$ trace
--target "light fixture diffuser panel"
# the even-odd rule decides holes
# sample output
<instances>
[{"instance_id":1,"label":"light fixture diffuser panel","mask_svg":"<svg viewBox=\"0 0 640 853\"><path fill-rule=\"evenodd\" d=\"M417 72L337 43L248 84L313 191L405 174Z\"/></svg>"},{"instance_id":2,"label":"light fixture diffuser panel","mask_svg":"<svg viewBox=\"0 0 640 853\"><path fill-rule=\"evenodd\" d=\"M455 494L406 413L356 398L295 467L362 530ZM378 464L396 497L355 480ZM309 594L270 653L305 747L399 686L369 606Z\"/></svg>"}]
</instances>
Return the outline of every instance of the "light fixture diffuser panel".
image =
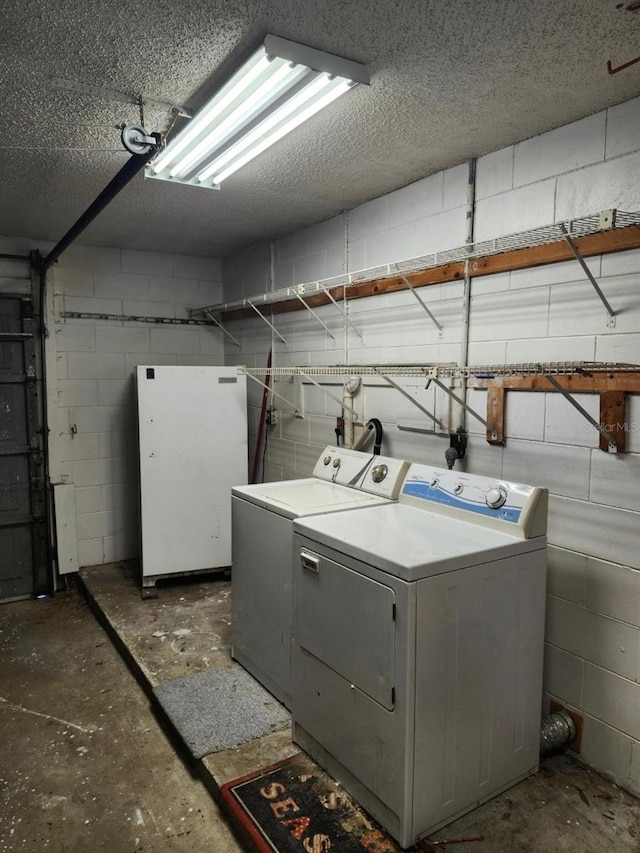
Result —
<instances>
[{"instance_id":1,"label":"light fixture diffuser panel","mask_svg":"<svg viewBox=\"0 0 640 853\"><path fill-rule=\"evenodd\" d=\"M245 62L145 169L145 177L201 187L219 189L219 182L244 165L358 83L367 85L370 81L368 69L362 64L269 34L262 46ZM326 96L326 86L318 85L322 80L329 80L333 96Z\"/></svg>"}]
</instances>

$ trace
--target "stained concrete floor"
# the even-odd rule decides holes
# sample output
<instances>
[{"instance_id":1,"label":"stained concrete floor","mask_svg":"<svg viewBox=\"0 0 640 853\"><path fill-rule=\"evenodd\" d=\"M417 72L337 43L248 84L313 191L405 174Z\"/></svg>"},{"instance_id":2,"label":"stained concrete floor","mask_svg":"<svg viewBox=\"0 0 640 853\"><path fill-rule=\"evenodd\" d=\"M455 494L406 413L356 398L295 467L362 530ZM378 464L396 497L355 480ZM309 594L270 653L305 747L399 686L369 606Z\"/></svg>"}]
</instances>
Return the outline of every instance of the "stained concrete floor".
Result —
<instances>
[{"instance_id":1,"label":"stained concrete floor","mask_svg":"<svg viewBox=\"0 0 640 853\"><path fill-rule=\"evenodd\" d=\"M179 758L160 731L139 688L131 680L75 592L48 603L25 602L0 609L0 694L16 704L69 720L85 730L97 725L100 730L86 732L0 706L0 728L9 719L15 728L0 740L0 768L5 801L0 810L0 853L5 850L108 851L180 851L232 853L240 849L220 818L214 799L220 785L296 752L288 732L278 732L191 763L178 745ZM544 759L539 773L436 833L432 840L477 837L483 840L451 845L452 853L602 853L640 853L639 801L566 755ZM219 575L159 585L159 598L142 601L134 566L115 564L83 571L81 582L111 637L148 695L156 684L213 666L229 666L230 581ZM187 772L187 766L207 783L206 789Z\"/></svg>"},{"instance_id":2,"label":"stained concrete floor","mask_svg":"<svg viewBox=\"0 0 640 853\"><path fill-rule=\"evenodd\" d=\"M230 666L231 580L222 573L159 581L157 598L141 599L137 565L134 561L80 570L79 581L96 614L108 631L143 688L153 701L152 689L170 680L194 674L208 667ZM207 756L198 763L203 777L214 793L225 783L295 754L297 747L292 743L290 731L280 731L250 742L239 747Z\"/></svg>"},{"instance_id":3,"label":"stained concrete floor","mask_svg":"<svg viewBox=\"0 0 640 853\"><path fill-rule=\"evenodd\" d=\"M80 578L90 600L97 608L96 613L112 631L112 635L123 644L122 652L130 654L130 662L140 668L145 683L151 687L213 667L228 666L230 662L231 582L224 572L157 582L158 596L142 600L136 560L80 570Z\"/></svg>"},{"instance_id":4,"label":"stained concrete floor","mask_svg":"<svg viewBox=\"0 0 640 853\"><path fill-rule=\"evenodd\" d=\"M238 853L240 849L209 792L197 776L193 776L157 721L143 692L78 592L70 590L49 601L26 601L0 606L0 851L35 853L100 853L153 853L207 851Z\"/></svg>"}]
</instances>

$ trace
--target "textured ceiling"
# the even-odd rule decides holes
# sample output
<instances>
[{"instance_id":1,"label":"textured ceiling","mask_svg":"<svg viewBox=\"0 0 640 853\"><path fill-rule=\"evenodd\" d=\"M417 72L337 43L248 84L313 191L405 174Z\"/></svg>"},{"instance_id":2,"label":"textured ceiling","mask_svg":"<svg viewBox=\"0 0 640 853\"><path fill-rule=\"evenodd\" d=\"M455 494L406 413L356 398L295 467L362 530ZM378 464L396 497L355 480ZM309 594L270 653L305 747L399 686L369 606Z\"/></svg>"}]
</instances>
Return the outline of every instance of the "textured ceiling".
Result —
<instances>
[{"instance_id":1,"label":"textured ceiling","mask_svg":"<svg viewBox=\"0 0 640 853\"><path fill-rule=\"evenodd\" d=\"M635 57L639 52L640 4L610 0L244 0L157 0L151 5L129 0L65 0L4 0L0 36L0 79L3 118L0 128L0 233L57 241L126 161L117 125L141 120L137 105L102 95L59 89L53 78L197 108L205 97L269 32L366 63L371 71L371 87L360 86L225 181L220 192L143 179L140 174L82 235L81 243L214 256L316 222L434 172L584 116L639 94L640 65L609 77L606 60L617 65ZM169 107L146 104L143 120L148 131L166 131L171 117Z\"/></svg>"}]
</instances>

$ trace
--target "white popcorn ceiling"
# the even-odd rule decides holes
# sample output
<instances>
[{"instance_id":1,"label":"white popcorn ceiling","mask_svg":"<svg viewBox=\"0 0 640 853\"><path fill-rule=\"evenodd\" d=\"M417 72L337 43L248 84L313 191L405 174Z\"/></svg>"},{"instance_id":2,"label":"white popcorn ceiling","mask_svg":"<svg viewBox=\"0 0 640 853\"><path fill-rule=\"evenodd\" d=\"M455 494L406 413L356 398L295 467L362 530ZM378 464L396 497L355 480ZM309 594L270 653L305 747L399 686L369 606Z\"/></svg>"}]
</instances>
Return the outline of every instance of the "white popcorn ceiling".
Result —
<instances>
[{"instance_id":1,"label":"white popcorn ceiling","mask_svg":"<svg viewBox=\"0 0 640 853\"><path fill-rule=\"evenodd\" d=\"M368 64L372 86L360 86L225 181L219 192L136 178L81 236L85 244L221 256L257 241L286 234L436 172L632 98L639 93L640 64L609 77L605 61L621 64L640 53L640 15L611 0L271 0L157 0L153 3L89 0L4 0L0 35L2 115L0 126L0 233L55 241L62 236L127 159L116 125L140 120L137 106L53 87L51 77L123 91L195 108L270 32ZM165 131L170 123L169 109L145 108L145 125L149 131Z\"/></svg>"}]
</instances>

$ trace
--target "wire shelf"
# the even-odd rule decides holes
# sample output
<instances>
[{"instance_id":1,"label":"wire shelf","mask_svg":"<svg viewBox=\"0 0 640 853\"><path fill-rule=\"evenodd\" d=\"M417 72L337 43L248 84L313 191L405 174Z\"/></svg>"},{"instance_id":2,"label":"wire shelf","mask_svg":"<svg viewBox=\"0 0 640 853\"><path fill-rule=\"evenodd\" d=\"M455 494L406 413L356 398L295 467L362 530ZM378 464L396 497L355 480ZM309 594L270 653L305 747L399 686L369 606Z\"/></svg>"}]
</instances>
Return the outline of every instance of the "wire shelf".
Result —
<instances>
[{"instance_id":1,"label":"wire shelf","mask_svg":"<svg viewBox=\"0 0 640 853\"><path fill-rule=\"evenodd\" d=\"M431 376L444 377L478 378L490 378L510 376L553 375L569 376L613 372L635 373L640 371L640 364L605 362L568 362L528 363L494 365L478 365L463 367L450 363L423 365L349 365L299 366L260 368L241 367L247 375L258 376L288 377L295 376L325 377L340 376L394 376L410 378L415 377L427 379Z\"/></svg>"},{"instance_id":2,"label":"wire shelf","mask_svg":"<svg viewBox=\"0 0 640 853\"><path fill-rule=\"evenodd\" d=\"M588 236L602 231L618 229L640 224L640 212L628 212L612 210L533 229L416 257L324 279L300 284L231 302L226 302L191 310L190 315L195 318L205 312L218 313L274 304L288 300L333 290L340 287L363 285L371 281L396 277L399 273L406 274L481 257L563 241L567 235L573 238ZM605 218L609 224L603 224Z\"/></svg>"}]
</instances>

